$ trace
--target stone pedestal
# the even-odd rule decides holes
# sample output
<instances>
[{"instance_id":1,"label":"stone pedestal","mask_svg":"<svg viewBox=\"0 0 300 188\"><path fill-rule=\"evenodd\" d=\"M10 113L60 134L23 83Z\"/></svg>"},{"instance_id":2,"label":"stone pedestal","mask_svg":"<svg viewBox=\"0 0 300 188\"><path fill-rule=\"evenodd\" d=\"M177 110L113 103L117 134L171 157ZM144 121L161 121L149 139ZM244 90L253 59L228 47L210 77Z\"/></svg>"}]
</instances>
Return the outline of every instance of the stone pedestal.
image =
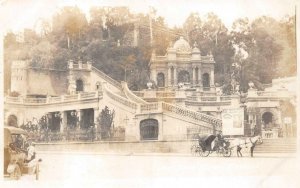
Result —
<instances>
[{"instance_id":1,"label":"stone pedestal","mask_svg":"<svg viewBox=\"0 0 300 188\"><path fill-rule=\"evenodd\" d=\"M144 94L144 98L156 98L156 91L154 90L145 90Z\"/></svg>"}]
</instances>

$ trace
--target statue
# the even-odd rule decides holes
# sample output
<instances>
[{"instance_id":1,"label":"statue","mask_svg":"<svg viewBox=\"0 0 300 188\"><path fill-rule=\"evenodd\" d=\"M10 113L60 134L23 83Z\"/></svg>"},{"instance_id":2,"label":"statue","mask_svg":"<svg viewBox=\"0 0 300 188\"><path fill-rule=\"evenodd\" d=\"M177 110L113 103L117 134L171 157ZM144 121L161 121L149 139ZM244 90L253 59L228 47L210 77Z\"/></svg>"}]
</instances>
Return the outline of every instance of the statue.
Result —
<instances>
[{"instance_id":1,"label":"statue","mask_svg":"<svg viewBox=\"0 0 300 188\"><path fill-rule=\"evenodd\" d=\"M251 81L248 83L249 89L254 89L255 87L253 82Z\"/></svg>"}]
</instances>

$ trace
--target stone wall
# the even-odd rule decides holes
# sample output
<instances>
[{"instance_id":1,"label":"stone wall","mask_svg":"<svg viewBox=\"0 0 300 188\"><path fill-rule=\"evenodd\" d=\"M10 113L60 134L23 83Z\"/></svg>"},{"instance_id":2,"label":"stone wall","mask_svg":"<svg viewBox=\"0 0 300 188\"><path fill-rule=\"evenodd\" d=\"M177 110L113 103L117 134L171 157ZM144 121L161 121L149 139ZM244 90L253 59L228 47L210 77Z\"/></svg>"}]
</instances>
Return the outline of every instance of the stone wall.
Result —
<instances>
[{"instance_id":1,"label":"stone wall","mask_svg":"<svg viewBox=\"0 0 300 188\"><path fill-rule=\"evenodd\" d=\"M28 69L27 76L27 94L35 94L46 95L57 96L62 95L67 93L67 87L68 89L67 82L67 72L65 71L49 70L42 70Z\"/></svg>"}]
</instances>

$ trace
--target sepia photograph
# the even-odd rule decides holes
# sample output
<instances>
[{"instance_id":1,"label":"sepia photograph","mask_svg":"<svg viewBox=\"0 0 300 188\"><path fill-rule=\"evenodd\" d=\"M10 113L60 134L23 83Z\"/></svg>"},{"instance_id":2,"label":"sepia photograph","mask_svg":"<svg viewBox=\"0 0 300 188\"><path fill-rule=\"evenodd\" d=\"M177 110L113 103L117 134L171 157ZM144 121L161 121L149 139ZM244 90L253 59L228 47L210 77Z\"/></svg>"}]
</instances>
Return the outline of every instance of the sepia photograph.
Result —
<instances>
[{"instance_id":1,"label":"sepia photograph","mask_svg":"<svg viewBox=\"0 0 300 188\"><path fill-rule=\"evenodd\" d=\"M296 188L300 186L300 164L298 158L297 116L299 87L297 72L297 30L299 23L299 8L296 0L138 0L0 0L0 19L1 135L1 187L50 187L51 183L58 187L191 187Z\"/></svg>"}]
</instances>

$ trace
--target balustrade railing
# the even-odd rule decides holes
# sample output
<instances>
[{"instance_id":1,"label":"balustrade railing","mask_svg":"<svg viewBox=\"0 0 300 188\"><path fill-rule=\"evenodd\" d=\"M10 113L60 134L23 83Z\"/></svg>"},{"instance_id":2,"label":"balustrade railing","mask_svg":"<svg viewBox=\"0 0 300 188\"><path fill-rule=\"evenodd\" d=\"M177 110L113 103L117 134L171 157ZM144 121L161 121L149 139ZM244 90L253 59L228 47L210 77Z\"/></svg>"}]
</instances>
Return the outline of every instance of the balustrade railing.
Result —
<instances>
[{"instance_id":1,"label":"balustrade railing","mask_svg":"<svg viewBox=\"0 0 300 188\"><path fill-rule=\"evenodd\" d=\"M217 97L201 97L201 101L217 101Z\"/></svg>"},{"instance_id":2,"label":"balustrade railing","mask_svg":"<svg viewBox=\"0 0 300 188\"><path fill-rule=\"evenodd\" d=\"M84 93L80 93L80 97L83 99L95 97L96 93L97 92L86 92Z\"/></svg>"},{"instance_id":3,"label":"balustrade railing","mask_svg":"<svg viewBox=\"0 0 300 188\"><path fill-rule=\"evenodd\" d=\"M18 97L6 97L5 100L6 102L19 103L23 102L22 98Z\"/></svg>"},{"instance_id":4,"label":"balustrade railing","mask_svg":"<svg viewBox=\"0 0 300 188\"><path fill-rule=\"evenodd\" d=\"M92 70L102 77L104 79L109 83L113 85L119 89L122 90L122 87L120 83L115 80L104 73L98 69L94 67L92 67Z\"/></svg>"},{"instance_id":5,"label":"balustrade railing","mask_svg":"<svg viewBox=\"0 0 300 188\"><path fill-rule=\"evenodd\" d=\"M62 102L62 100L63 102L62 97L52 97L49 99L49 103L53 103Z\"/></svg>"},{"instance_id":6,"label":"balustrade railing","mask_svg":"<svg viewBox=\"0 0 300 188\"><path fill-rule=\"evenodd\" d=\"M198 106L226 106L231 105L231 101L220 101L212 102L208 101L204 102L194 101L185 101L186 106L187 105Z\"/></svg>"},{"instance_id":7,"label":"balustrade railing","mask_svg":"<svg viewBox=\"0 0 300 188\"><path fill-rule=\"evenodd\" d=\"M151 104L147 104L141 105L141 113L147 112L151 112L159 110L159 103L149 103Z\"/></svg>"},{"instance_id":8,"label":"balustrade railing","mask_svg":"<svg viewBox=\"0 0 300 188\"><path fill-rule=\"evenodd\" d=\"M144 96L144 92L140 91L133 91L134 94L139 97L143 98Z\"/></svg>"},{"instance_id":9,"label":"balustrade railing","mask_svg":"<svg viewBox=\"0 0 300 188\"><path fill-rule=\"evenodd\" d=\"M137 104L130 101L125 98L122 97L116 94L115 94L107 89L107 87L105 87L105 91L108 96L113 100L122 104L133 109L137 109Z\"/></svg>"},{"instance_id":10,"label":"balustrade railing","mask_svg":"<svg viewBox=\"0 0 300 188\"><path fill-rule=\"evenodd\" d=\"M220 100L223 101L230 101L231 100L231 96L220 96Z\"/></svg>"},{"instance_id":11,"label":"balustrade railing","mask_svg":"<svg viewBox=\"0 0 300 188\"><path fill-rule=\"evenodd\" d=\"M68 95L64 96L64 100L66 101L77 100L78 99L80 94L77 94L73 95Z\"/></svg>"},{"instance_id":12,"label":"balustrade railing","mask_svg":"<svg viewBox=\"0 0 300 188\"><path fill-rule=\"evenodd\" d=\"M23 99L24 103L46 103L46 98L25 98Z\"/></svg>"},{"instance_id":13,"label":"balustrade railing","mask_svg":"<svg viewBox=\"0 0 300 188\"><path fill-rule=\"evenodd\" d=\"M161 98L174 98L176 94L175 92L158 92L160 91L156 92L156 97Z\"/></svg>"},{"instance_id":14,"label":"balustrade railing","mask_svg":"<svg viewBox=\"0 0 300 188\"><path fill-rule=\"evenodd\" d=\"M103 94L100 90L99 92L89 92L81 93L73 95L67 95L56 97L38 98L32 98L14 97L6 97L5 100L6 103L11 103L30 104L47 104L63 102L74 101L85 99L92 99L97 98Z\"/></svg>"},{"instance_id":15,"label":"balustrade railing","mask_svg":"<svg viewBox=\"0 0 300 188\"><path fill-rule=\"evenodd\" d=\"M143 104L147 104L148 102L145 101L137 96L130 90L129 89L127 85L128 84L124 82L122 83L123 87L123 90L127 98L128 98L133 101L137 103Z\"/></svg>"},{"instance_id":16,"label":"balustrade railing","mask_svg":"<svg viewBox=\"0 0 300 188\"><path fill-rule=\"evenodd\" d=\"M182 107L181 107L166 103L163 102L162 105L162 109L167 111L175 113L181 116L184 116L192 119L196 121L203 121L209 123L216 124L214 125L220 126L221 124L221 120L214 118L214 117L203 114L186 109Z\"/></svg>"}]
</instances>

